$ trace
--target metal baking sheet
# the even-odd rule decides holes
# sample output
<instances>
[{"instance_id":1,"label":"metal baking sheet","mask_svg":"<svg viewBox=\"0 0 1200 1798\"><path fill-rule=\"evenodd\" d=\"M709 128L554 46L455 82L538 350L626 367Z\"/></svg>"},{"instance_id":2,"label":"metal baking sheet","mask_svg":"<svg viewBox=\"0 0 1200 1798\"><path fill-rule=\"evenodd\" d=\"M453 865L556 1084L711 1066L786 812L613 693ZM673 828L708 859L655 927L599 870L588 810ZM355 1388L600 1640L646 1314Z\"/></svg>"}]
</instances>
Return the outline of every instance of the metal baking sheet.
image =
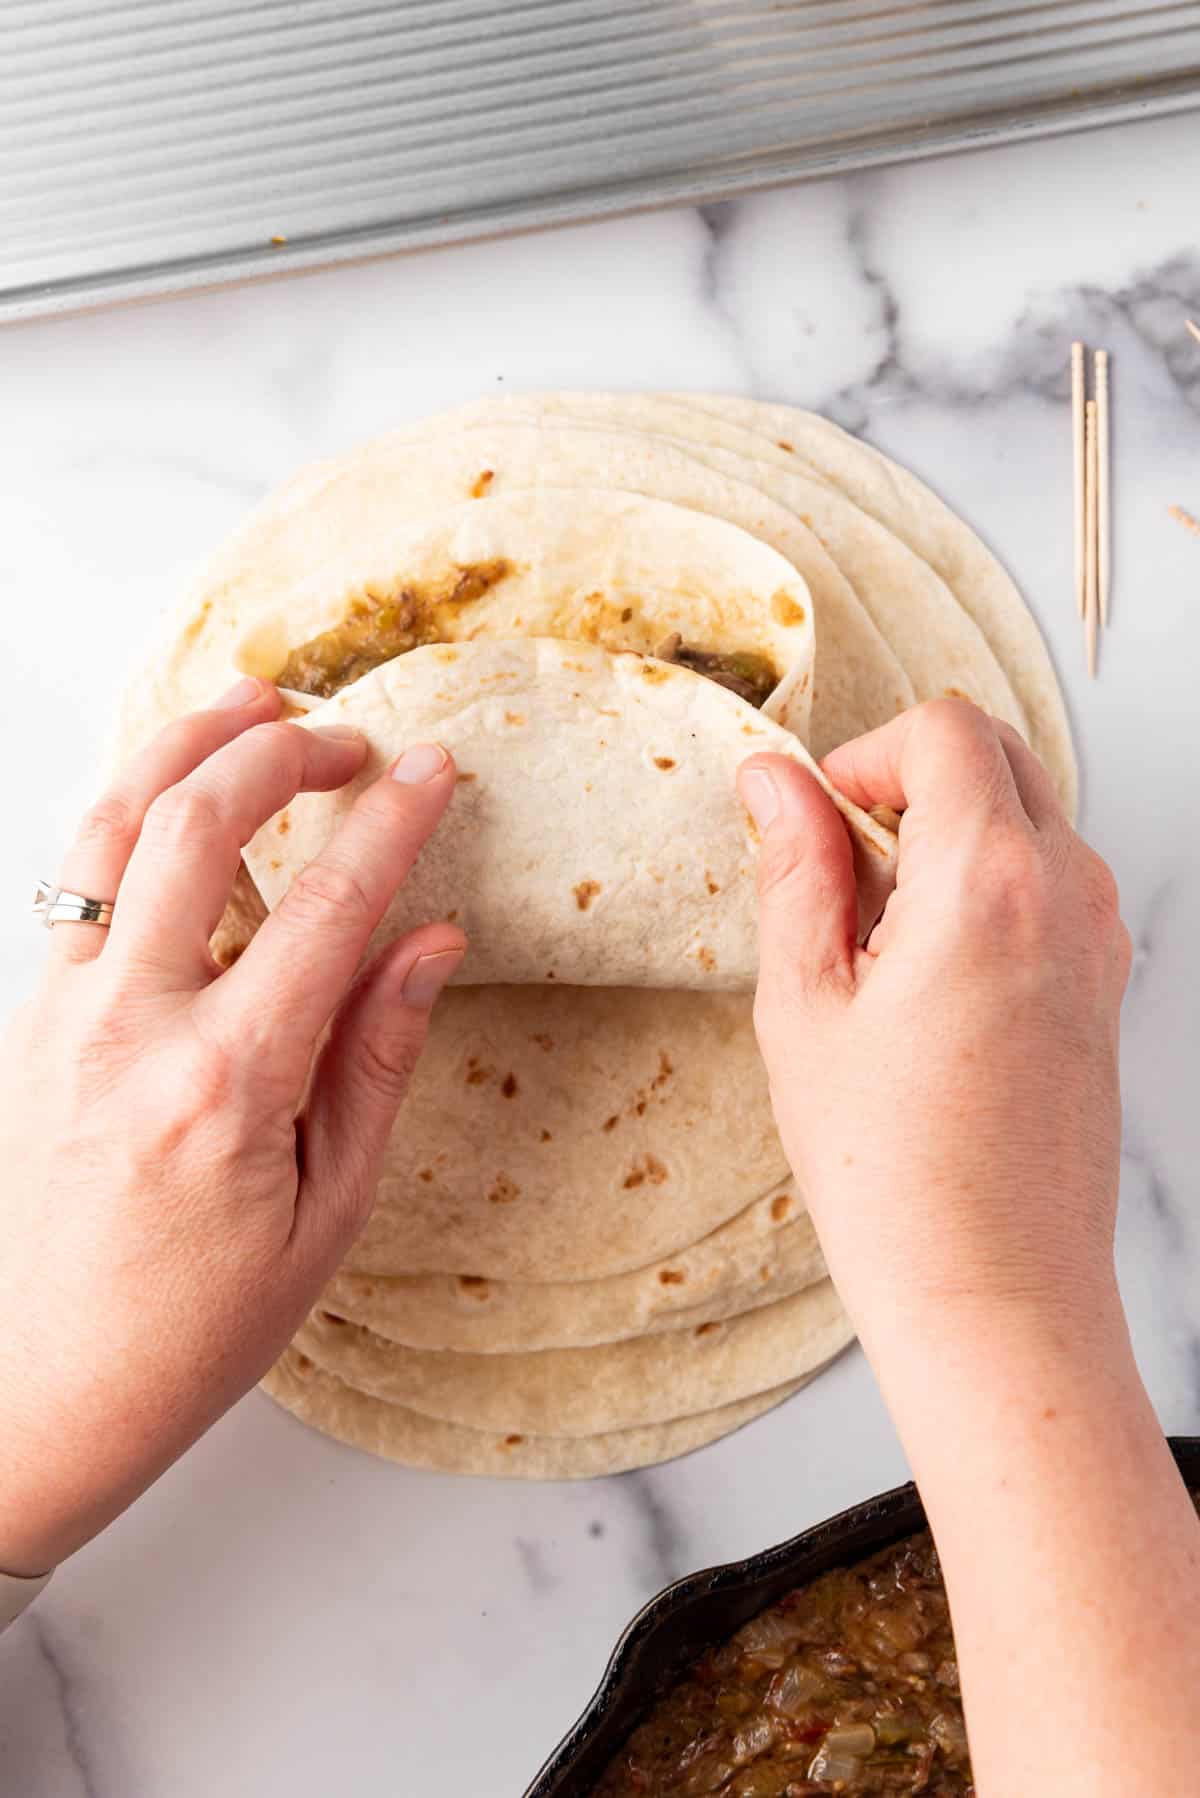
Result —
<instances>
[{"instance_id":1,"label":"metal baking sheet","mask_svg":"<svg viewBox=\"0 0 1200 1798\"><path fill-rule=\"evenodd\" d=\"M0 317L11 319L670 202L710 199L800 176L1200 105L1200 2L1043 0L1001 5L992 0L298 0L3 0L0 63Z\"/></svg>"}]
</instances>

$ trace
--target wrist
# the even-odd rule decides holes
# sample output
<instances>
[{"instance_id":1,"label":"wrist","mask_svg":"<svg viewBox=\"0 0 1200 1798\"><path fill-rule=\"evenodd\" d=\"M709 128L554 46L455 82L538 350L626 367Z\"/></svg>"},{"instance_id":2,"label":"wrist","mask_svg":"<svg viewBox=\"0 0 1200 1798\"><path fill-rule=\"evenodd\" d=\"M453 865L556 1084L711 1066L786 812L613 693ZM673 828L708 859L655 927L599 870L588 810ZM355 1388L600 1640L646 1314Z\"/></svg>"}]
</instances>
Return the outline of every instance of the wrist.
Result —
<instances>
[{"instance_id":1,"label":"wrist","mask_svg":"<svg viewBox=\"0 0 1200 1798\"><path fill-rule=\"evenodd\" d=\"M1115 1280L1104 1288L1092 1287L1058 1304L1046 1297L946 1300L936 1312L871 1320L862 1338L919 1483L960 1477L964 1456L982 1466L1006 1466L1044 1453L1061 1454L1067 1446L1110 1429L1116 1414L1153 1416L1137 1371Z\"/></svg>"}]
</instances>

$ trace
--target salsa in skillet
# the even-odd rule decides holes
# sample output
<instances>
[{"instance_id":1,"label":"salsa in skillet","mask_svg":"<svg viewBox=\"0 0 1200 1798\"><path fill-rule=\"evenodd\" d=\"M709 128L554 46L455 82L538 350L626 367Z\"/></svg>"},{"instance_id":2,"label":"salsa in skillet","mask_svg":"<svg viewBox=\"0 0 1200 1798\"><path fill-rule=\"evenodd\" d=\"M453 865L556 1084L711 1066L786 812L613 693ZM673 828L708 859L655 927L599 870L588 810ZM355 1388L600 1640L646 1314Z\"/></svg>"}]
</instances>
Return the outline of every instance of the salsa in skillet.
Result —
<instances>
[{"instance_id":1,"label":"salsa in skillet","mask_svg":"<svg viewBox=\"0 0 1200 1798\"><path fill-rule=\"evenodd\" d=\"M657 1705L606 1770L593 1798L824 1798L828 1795L917 1794L924 1798L972 1798L974 1794L948 1607L935 1547L925 1532L848 1569L836 1570L784 1597L699 1661Z\"/></svg>"}]
</instances>

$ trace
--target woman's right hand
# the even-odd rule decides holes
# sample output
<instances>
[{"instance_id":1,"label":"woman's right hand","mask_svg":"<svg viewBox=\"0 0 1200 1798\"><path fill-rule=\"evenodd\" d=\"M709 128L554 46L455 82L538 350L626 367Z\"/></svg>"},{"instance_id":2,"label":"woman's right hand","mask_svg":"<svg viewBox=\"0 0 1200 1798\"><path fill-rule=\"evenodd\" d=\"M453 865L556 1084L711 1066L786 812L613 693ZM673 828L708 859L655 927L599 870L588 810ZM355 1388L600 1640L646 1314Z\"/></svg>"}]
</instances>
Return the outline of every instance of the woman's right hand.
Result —
<instances>
[{"instance_id":1,"label":"woman's right hand","mask_svg":"<svg viewBox=\"0 0 1200 1798\"><path fill-rule=\"evenodd\" d=\"M956 1311L982 1316L1045 1307L1084 1326L1115 1306L1112 1253L1119 1156L1118 1014L1131 958L1109 869L1069 827L1045 770L1013 730L963 701L927 703L831 754L823 765L833 783L863 808L885 805L901 812L898 886L865 950L856 946L853 872L847 834L828 798L794 763L779 757L752 757L740 773L741 792L760 826L761 964L756 1020L785 1148L813 1213L832 1272L868 1345L894 1328L936 1330Z\"/></svg>"},{"instance_id":2,"label":"woman's right hand","mask_svg":"<svg viewBox=\"0 0 1200 1798\"><path fill-rule=\"evenodd\" d=\"M743 766L740 786L761 827L761 971L756 1016L781 1131L838 1285L873 1362L914 1471L945 1569L978 1798L1054 1792L1060 1798L1104 1798L1179 1789L1180 1769L1200 1764L1200 1528L1137 1373L1117 1294L1112 1248L1119 1159L1118 1016L1131 958L1111 875L1063 818L1045 771L1013 731L966 704L940 701L914 710L825 759L828 777L858 804L901 810L898 885L865 951L857 947L849 838L829 799L793 762L759 757Z\"/></svg>"}]
</instances>

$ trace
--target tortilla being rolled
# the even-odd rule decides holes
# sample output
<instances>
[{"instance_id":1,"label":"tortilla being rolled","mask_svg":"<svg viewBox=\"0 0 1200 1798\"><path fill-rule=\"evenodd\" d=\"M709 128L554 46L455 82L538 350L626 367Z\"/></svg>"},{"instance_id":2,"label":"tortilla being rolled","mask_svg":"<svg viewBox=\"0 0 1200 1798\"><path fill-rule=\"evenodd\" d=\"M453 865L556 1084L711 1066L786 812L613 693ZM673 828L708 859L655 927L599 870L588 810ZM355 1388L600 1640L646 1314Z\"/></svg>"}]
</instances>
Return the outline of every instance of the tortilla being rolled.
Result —
<instances>
[{"instance_id":1,"label":"tortilla being rolled","mask_svg":"<svg viewBox=\"0 0 1200 1798\"><path fill-rule=\"evenodd\" d=\"M302 795L260 831L245 852L248 869L271 910L300 871L327 843L359 791L409 744L436 739L452 751L460 780L450 809L373 939L374 950L420 923L445 918L461 924L471 943L460 981L751 990L757 975L755 872L757 833L735 791L736 768L751 753L770 750L802 762L829 793L849 826L859 881L861 933L870 930L895 879L895 835L835 792L796 737L716 682L681 665L549 639L485 640L420 648L386 662L307 715L302 727L352 723L368 737L369 756L361 777L340 792Z\"/></svg>"}]
</instances>

